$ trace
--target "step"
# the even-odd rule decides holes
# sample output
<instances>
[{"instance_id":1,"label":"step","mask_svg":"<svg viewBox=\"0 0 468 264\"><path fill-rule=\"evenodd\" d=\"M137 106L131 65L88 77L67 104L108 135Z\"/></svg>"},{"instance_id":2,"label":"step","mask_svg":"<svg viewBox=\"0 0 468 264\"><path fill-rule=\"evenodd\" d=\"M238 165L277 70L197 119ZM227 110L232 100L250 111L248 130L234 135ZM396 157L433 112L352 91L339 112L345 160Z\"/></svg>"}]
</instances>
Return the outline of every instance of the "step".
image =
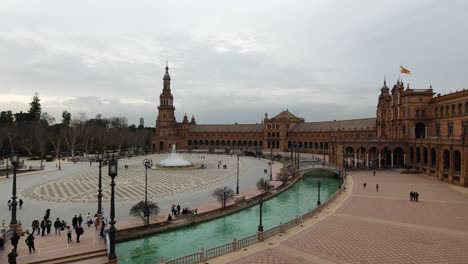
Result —
<instances>
[{"instance_id":1,"label":"step","mask_svg":"<svg viewBox=\"0 0 468 264\"><path fill-rule=\"evenodd\" d=\"M103 257L107 255L107 253L106 249L97 249L99 250L94 250L86 252L77 253L75 254L62 256L54 257L46 259L42 258L38 261L37 259L32 262L26 261L22 263L39 263L37 264L45 263L56 264L75 263L84 260L96 258Z\"/></svg>"}]
</instances>

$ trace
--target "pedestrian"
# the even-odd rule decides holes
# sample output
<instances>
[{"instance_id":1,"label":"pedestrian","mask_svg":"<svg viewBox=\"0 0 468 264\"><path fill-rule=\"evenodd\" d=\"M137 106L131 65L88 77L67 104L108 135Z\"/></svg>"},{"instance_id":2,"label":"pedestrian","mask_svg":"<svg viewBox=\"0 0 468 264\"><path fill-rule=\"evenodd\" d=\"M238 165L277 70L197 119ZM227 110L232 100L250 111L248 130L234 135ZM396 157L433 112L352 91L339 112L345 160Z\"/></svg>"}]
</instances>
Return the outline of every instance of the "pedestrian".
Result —
<instances>
[{"instance_id":1,"label":"pedestrian","mask_svg":"<svg viewBox=\"0 0 468 264\"><path fill-rule=\"evenodd\" d=\"M412 190L410 193L410 201L413 201L414 199L414 194L415 194Z\"/></svg>"},{"instance_id":2,"label":"pedestrian","mask_svg":"<svg viewBox=\"0 0 468 264\"><path fill-rule=\"evenodd\" d=\"M54 223L55 233L57 236L57 232L60 236L61 234L61 223L59 219L60 218L56 218L56 221Z\"/></svg>"},{"instance_id":3,"label":"pedestrian","mask_svg":"<svg viewBox=\"0 0 468 264\"><path fill-rule=\"evenodd\" d=\"M45 234L47 224L47 220L44 218L41 222L40 226L41 228L41 235L44 236Z\"/></svg>"},{"instance_id":4,"label":"pedestrian","mask_svg":"<svg viewBox=\"0 0 468 264\"><path fill-rule=\"evenodd\" d=\"M96 230L98 230L98 226L100 225L100 219L97 214L95 214L94 219L94 225Z\"/></svg>"},{"instance_id":5,"label":"pedestrian","mask_svg":"<svg viewBox=\"0 0 468 264\"><path fill-rule=\"evenodd\" d=\"M19 199L19 209L22 209L23 204L23 200L21 199Z\"/></svg>"},{"instance_id":6,"label":"pedestrian","mask_svg":"<svg viewBox=\"0 0 468 264\"><path fill-rule=\"evenodd\" d=\"M37 230L37 235L41 234L40 233L40 224L38 220L36 220L38 219L34 220L32 224L33 228L33 232L32 232L34 235L34 230Z\"/></svg>"},{"instance_id":7,"label":"pedestrian","mask_svg":"<svg viewBox=\"0 0 468 264\"><path fill-rule=\"evenodd\" d=\"M93 219L89 212L88 213L86 217L87 224L88 228L93 224Z\"/></svg>"},{"instance_id":8,"label":"pedestrian","mask_svg":"<svg viewBox=\"0 0 468 264\"><path fill-rule=\"evenodd\" d=\"M78 226L75 230L76 235L77 237L77 241L75 242L80 243L80 239L79 241L81 235L82 235L84 231L82 227L80 226Z\"/></svg>"},{"instance_id":9,"label":"pedestrian","mask_svg":"<svg viewBox=\"0 0 468 264\"><path fill-rule=\"evenodd\" d=\"M31 253L31 249L35 252L34 239L35 239L33 234L29 234L25 241L28 246L29 250L30 255Z\"/></svg>"},{"instance_id":10,"label":"pedestrian","mask_svg":"<svg viewBox=\"0 0 468 264\"><path fill-rule=\"evenodd\" d=\"M379 184L376 184L376 190L378 193L379 189Z\"/></svg>"},{"instance_id":11,"label":"pedestrian","mask_svg":"<svg viewBox=\"0 0 468 264\"><path fill-rule=\"evenodd\" d=\"M16 233L18 232L14 232L11 238L10 237L11 243L15 252L17 252L17 248L18 242L20 238L20 236Z\"/></svg>"},{"instance_id":12,"label":"pedestrian","mask_svg":"<svg viewBox=\"0 0 468 264\"><path fill-rule=\"evenodd\" d=\"M47 235L49 235L51 230L52 225L52 221L49 219L47 219L46 222Z\"/></svg>"},{"instance_id":13,"label":"pedestrian","mask_svg":"<svg viewBox=\"0 0 468 264\"><path fill-rule=\"evenodd\" d=\"M365 189L367 184L366 183L365 181L363 184L364 189Z\"/></svg>"},{"instance_id":14,"label":"pedestrian","mask_svg":"<svg viewBox=\"0 0 468 264\"><path fill-rule=\"evenodd\" d=\"M8 200L8 205L10 211L12 206L11 204L11 200Z\"/></svg>"},{"instance_id":15,"label":"pedestrian","mask_svg":"<svg viewBox=\"0 0 468 264\"><path fill-rule=\"evenodd\" d=\"M419 194L418 192L415 192L414 197L416 202L418 202Z\"/></svg>"},{"instance_id":16,"label":"pedestrian","mask_svg":"<svg viewBox=\"0 0 468 264\"><path fill-rule=\"evenodd\" d=\"M14 264L18 263L16 261L16 259L18 255L17 253L13 248L8 255L7 258L8 256L8 263L10 264Z\"/></svg>"},{"instance_id":17,"label":"pedestrian","mask_svg":"<svg viewBox=\"0 0 468 264\"><path fill-rule=\"evenodd\" d=\"M83 218L80 213L77 220L78 220L78 225L81 227L83 220Z\"/></svg>"},{"instance_id":18,"label":"pedestrian","mask_svg":"<svg viewBox=\"0 0 468 264\"><path fill-rule=\"evenodd\" d=\"M179 204L177 206L177 215L180 215L180 208L181 208Z\"/></svg>"},{"instance_id":19,"label":"pedestrian","mask_svg":"<svg viewBox=\"0 0 468 264\"><path fill-rule=\"evenodd\" d=\"M76 214L72 219L72 224L73 228L77 228L76 227L78 224L78 219Z\"/></svg>"},{"instance_id":20,"label":"pedestrian","mask_svg":"<svg viewBox=\"0 0 468 264\"><path fill-rule=\"evenodd\" d=\"M72 241L72 232L70 226L67 226L67 243L73 242Z\"/></svg>"},{"instance_id":21,"label":"pedestrian","mask_svg":"<svg viewBox=\"0 0 468 264\"><path fill-rule=\"evenodd\" d=\"M373 172L373 176L375 176L376 172L374 170Z\"/></svg>"},{"instance_id":22,"label":"pedestrian","mask_svg":"<svg viewBox=\"0 0 468 264\"><path fill-rule=\"evenodd\" d=\"M106 224L104 221L104 219L101 223L100 236L100 238L104 238L104 232Z\"/></svg>"}]
</instances>

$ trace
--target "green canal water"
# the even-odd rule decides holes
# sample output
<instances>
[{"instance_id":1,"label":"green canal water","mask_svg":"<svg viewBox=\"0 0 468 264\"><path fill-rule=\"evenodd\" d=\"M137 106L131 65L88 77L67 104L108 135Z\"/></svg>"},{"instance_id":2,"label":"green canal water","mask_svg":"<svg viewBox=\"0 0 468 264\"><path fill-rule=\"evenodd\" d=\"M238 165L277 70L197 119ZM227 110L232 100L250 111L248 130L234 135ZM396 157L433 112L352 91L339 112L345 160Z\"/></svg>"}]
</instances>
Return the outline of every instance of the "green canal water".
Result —
<instances>
[{"instance_id":1,"label":"green canal water","mask_svg":"<svg viewBox=\"0 0 468 264\"><path fill-rule=\"evenodd\" d=\"M117 244L116 251L119 263L129 264L134 263L157 263L161 259L168 260L197 252L202 248L207 249L231 242L234 238L239 239L255 234L259 223L259 206L257 205L234 214L206 222L143 238ZM322 203L338 189L338 179L330 177L331 173L327 171L315 171L309 173L288 190L265 202L263 208L263 222L264 230L267 230L303 214L316 207L317 199L317 180L321 180L321 190L320 195Z\"/></svg>"}]
</instances>

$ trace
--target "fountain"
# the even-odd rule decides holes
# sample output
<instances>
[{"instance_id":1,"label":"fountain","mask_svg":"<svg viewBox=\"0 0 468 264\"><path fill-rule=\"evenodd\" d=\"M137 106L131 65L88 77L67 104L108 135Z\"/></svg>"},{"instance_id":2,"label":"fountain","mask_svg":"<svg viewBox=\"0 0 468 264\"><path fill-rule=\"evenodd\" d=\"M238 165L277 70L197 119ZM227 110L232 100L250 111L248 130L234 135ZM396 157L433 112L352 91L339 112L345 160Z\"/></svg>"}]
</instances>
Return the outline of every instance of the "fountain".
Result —
<instances>
[{"instance_id":1,"label":"fountain","mask_svg":"<svg viewBox=\"0 0 468 264\"><path fill-rule=\"evenodd\" d=\"M194 166L191 162L186 160L176 153L176 148L175 143L173 146L172 144L172 149L171 153L169 157L161 161L157 167L158 168L195 168L199 166Z\"/></svg>"}]
</instances>

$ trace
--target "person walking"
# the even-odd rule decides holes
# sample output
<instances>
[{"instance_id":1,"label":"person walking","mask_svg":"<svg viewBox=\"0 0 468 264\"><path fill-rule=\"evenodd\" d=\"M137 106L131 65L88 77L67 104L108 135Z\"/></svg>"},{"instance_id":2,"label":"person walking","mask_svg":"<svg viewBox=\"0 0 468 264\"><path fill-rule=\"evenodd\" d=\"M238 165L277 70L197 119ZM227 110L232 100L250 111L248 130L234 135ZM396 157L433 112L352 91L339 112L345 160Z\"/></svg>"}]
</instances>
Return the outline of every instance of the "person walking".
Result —
<instances>
[{"instance_id":1,"label":"person walking","mask_svg":"<svg viewBox=\"0 0 468 264\"><path fill-rule=\"evenodd\" d=\"M375 176L376 172L374 170L373 172L373 176Z\"/></svg>"},{"instance_id":2,"label":"person walking","mask_svg":"<svg viewBox=\"0 0 468 264\"><path fill-rule=\"evenodd\" d=\"M379 189L379 184L376 184L376 190L378 193Z\"/></svg>"},{"instance_id":3,"label":"person walking","mask_svg":"<svg viewBox=\"0 0 468 264\"><path fill-rule=\"evenodd\" d=\"M77 221L78 219L78 225L81 227L83 220L83 218L81 214L79 214Z\"/></svg>"},{"instance_id":4,"label":"person walking","mask_svg":"<svg viewBox=\"0 0 468 264\"><path fill-rule=\"evenodd\" d=\"M23 200L21 199L19 199L19 209L22 209L23 204Z\"/></svg>"},{"instance_id":5,"label":"person walking","mask_svg":"<svg viewBox=\"0 0 468 264\"><path fill-rule=\"evenodd\" d=\"M363 188L365 189L367 184L366 183L365 181L363 184Z\"/></svg>"},{"instance_id":6,"label":"person walking","mask_svg":"<svg viewBox=\"0 0 468 264\"><path fill-rule=\"evenodd\" d=\"M10 237L11 243L15 252L17 252L17 247L20 237L17 233L18 232L14 232L11 238Z\"/></svg>"},{"instance_id":7,"label":"person walking","mask_svg":"<svg viewBox=\"0 0 468 264\"><path fill-rule=\"evenodd\" d=\"M80 226L78 226L75 230L76 235L77 237L77 241L75 242L80 243L80 237L83 233L84 231L82 227Z\"/></svg>"},{"instance_id":8,"label":"person walking","mask_svg":"<svg viewBox=\"0 0 468 264\"><path fill-rule=\"evenodd\" d=\"M104 220L101 222L100 237L100 238L104 238L104 232L106 224Z\"/></svg>"},{"instance_id":9,"label":"person walking","mask_svg":"<svg viewBox=\"0 0 468 264\"><path fill-rule=\"evenodd\" d=\"M61 223L59 219L60 218L56 218L56 221L54 223L55 233L57 236L57 232L60 236L61 234Z\"/></svg>"},{"instance_id":10,"label":"person walking","mask_svg":"<svg viewBox=\"0 0 468 264\"><path fill-rule=\"evenodd\" d=\"M45 233L47 224L47 220L44 218L41 222L40 226L41 228L41 235L44 236L45 236Z\"/></svg>"},{"instance_id":11,"label":"person walking","mask_svg":"<svg viewBox=\"0 0 468 264\"><path fill-rule=\"evenodd\" d=\"M414 199L417 203L418 202L419 194L420 193L416 192L414 194Z\"/></svg>"},{"instance_id":12,"label":"person walking","mask_svg":"<svg viewBox=\"0 0 468 264\"><path fill-rule=\"evenodd\" d=\"M35 252L34 239L35 239L33 234L29 234L25 241L28 246L29 250L30 255L31 253L31 249Z\"/></svg>"},{"instance_id":13,"label":"person walking","mask_svg":"<svg viewBox=\"0 0 468 264\"><path fill-rule=\"evenodd\" d=\"M89 212L88 213L86 217L86 221L88 228L92 225L93 221L92 222L92 218Z\"/></svg>"},{"instance_id":14,"label":"person walking","mask_svg":"<svg viewBox=\"0 0 468 264\"><path fill-rule=\"evenodd\" d=\"M77 228L76 227L78 224L78 219L76 214L72 219L72 224L73 228Z\"/></svg>"},{"instance_id":15,"label":"person walking","mask_svg":"<svg viewBox=\"0 0 468 264\"><path fill-rule=\"evenodd\" d=\"M33 233L32 231L33 235L34 233L34 231L37 230L37 233L39 236L40 232L40 224L38 220L37 219L33 221L32 224Z\"/></svg>"},{"instance_id":16,"label":"person walking","mask_svg":"<svg viewBox=\"0 0 468 264\"><path fill-rule=\"evenodd\" d=\"M16 257L17 259L18 255L17 253L13 248L7 256L8 260L8 264L17 264Z\"/></svg>"},{"instance_id":17,"label":"person walking","mask_svg":"<svg viewBox=\"0 0 468 264\"><path fill-rule=\"evenodd\" d=\"M8 205L10 212L11 210L11 206L12 208L11 201L12 200L8 200Z\"/></svg>"},{"instance_id":18,"label":"person walking","mask_svg":"<svg viewBox=\"0 0 468 264\"><path fill-rule=\"evenodd\" d=\"M410 201L413 201L414 199L414 194L415 194L412 190L410 193Z\"/></svg>"},{"instance_id":19,"label":"person walking","mask_svg":"<svg viewBox=\"0 0 468 264\"><path fill-rule=\"evenodd\" d=\"M96 230L98 230L98 226L100 225L100 220L97 214L95 214L94 219L94 225Z\"/></svg>"},{"instance_id":20,"label":"person walking","mask_svg":"<svg viewBox=\"0 0 468 264\"><path fill-rule=\"evenodd\" d=\"M70 227L68 225L67 228L67 243L73 242L72 241L72 231Z\"/></svg>"},{"instance_id":21,"label":"person walking","mask_svg":"<svg viewBox=\"0 0 468 264\"><path fill-rule=\"evenodd\" d=\"M49 219L47 219L46 226L47 231L47 235L49 235L51 230L52 225L52 221Z\"/></svg>"},{"instance_id":22,"label":"person walking","mask_svg":"<svg viewBox=\"0 0 468 264\"><path fill-rule=\"evenodd\" d=\"M177 208L177 215L180 215L180 208L181 208L179 204L178 204L176 208Z\"/></svg>"}]
</instances>

